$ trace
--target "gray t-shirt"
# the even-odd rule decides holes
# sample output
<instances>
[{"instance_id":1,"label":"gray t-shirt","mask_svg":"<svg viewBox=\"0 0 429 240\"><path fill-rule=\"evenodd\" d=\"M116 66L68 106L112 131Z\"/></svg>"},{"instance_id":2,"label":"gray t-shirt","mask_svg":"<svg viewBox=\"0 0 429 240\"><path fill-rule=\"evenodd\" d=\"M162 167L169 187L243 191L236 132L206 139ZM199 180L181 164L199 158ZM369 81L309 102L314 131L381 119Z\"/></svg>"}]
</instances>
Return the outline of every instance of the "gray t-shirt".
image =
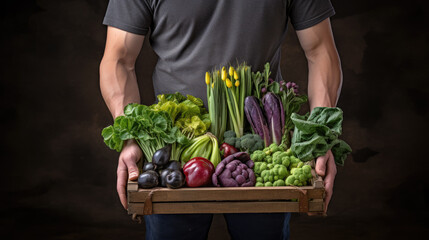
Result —
<instances>
[{"instance_id":1,"label":"gray t-shirt","mask_svg":"<svg viewBox=\"0 0 429 240\"><path fill-rule=\"evenodd\" d=\"M244 61L251 66L253 71L262 71L265 63L270 61L273 80L281 80L280 66L281 46L286 34L288 18L296 30L301 30L312 26L335 14L334 10L329 0L110 0L103 24L118 28L135 34L146 35L151 30L149 39L153 49L159 58L153 74L153 81L155 94L180 92L184 94L189 94L202 98L206 103L206 85L204 80L205 72L224 65L240 63Z\"/></svg>"}]
</instances>

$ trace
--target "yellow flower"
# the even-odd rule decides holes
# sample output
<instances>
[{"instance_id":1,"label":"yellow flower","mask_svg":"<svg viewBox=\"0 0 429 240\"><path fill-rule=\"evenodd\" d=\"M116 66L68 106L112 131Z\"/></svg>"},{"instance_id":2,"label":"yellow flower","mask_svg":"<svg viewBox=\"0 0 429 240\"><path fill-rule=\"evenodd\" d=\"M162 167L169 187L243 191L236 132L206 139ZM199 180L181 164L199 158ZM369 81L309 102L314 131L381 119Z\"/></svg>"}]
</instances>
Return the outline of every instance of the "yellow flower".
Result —
<instances>
[{"instance_id":1,"label":"yellow flower","mask_svg":"<svg viewBox=\"0 0 429 240\"><path fill-rule=\"evenodd\" d=\"M229 70L229 74L232 78L234 75L234 71L235 71L233 67L231 66L230 66Z\"/></svg>"},{"instance_id":2,"label":"yellow flower","mask_svg":"<svg viewBox=\"0 0 429 240\"><path fill-rule=\"evenodd\" d=\"M241 82L237 80L236 82L235 80L235 86L238 87L239 87L240 83Z\"/></svg>"},{"instance_id":3,"label":"yellow flower","mask_svg":"<svg viewBox=\"0 0 429 240\"><path fill-rule=\"evenodd\" d=\"M214 87L214 81L211 86L213 89Z\"/></svg>"},{"instance_id":4,"label":"yellow flower","mask_svg":"<svg viewBox=\"0 0 429 240\"><path fill-rule=\"evenodd\" d=\"M232 83L230 79L228 77L226 80L226 85L229 89L230 88L232 87Z\"/></svg>"},{"instance_id":5,"label":"yellow flower","mask_svg":"<svg viewBox=\"0 0 429 240\"><path fill-rule=\"evenodd\" d=\"M234 79L237 80L239 79L239 77L236 71L234 71Z\"/></svg>"},{"instance_id":6,"label":"yellow flower","mask_svg":"<svg viewBox=\"0 0 429 240\"><path fill-rule=\"evenodd\" d=\"M206 72L205 79L207 85L211 84L210 83L210 73L208 72Z\"/></svg>"},{"instance_id":7,"label":"yellow flower","mask_svg":"<svg viewBox=\"0 0 429 240\"><path fill-rule=\"evenodd\" d=\"M221 78L224 82L225 81L227 76L226 77L227 73L225 67L222 67Z\"/></svg>"}]
</instances>

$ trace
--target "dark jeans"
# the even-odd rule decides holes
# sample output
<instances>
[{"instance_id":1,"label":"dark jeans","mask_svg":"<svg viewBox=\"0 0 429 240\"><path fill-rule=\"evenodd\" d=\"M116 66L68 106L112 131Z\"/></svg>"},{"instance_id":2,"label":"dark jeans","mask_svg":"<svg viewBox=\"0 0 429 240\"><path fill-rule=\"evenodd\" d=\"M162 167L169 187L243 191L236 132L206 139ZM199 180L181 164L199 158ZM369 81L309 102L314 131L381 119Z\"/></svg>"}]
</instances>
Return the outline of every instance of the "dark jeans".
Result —
<instances>
[{"instance_id":1,"label":"dark jeans","mask_svg":"<svg viewBox=\"0 0 429 240\"><path fill-rule=\"evenodd\" d=\"M146 224L146 240L184 240L193 239L191 240L207 239L213 216L212 214L171 214L167 215L148 215L144 217ZM264 213L246 214L224 214L230 236L234 240L251 240L255 239L285 240L289 239L289 227L290 213L272 213L268 214Z\"/></svg>"}]
</instances>

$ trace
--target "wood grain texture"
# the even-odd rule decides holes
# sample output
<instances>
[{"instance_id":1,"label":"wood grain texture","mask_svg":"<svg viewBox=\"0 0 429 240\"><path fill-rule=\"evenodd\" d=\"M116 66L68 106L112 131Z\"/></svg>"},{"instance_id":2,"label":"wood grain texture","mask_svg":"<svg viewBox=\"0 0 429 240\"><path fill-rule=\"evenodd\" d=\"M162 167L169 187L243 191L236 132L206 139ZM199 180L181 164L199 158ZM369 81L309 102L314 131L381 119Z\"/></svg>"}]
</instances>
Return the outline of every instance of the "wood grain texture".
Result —
<instances>
[{"instance_id":1,"label":"wood grain texture","mask_svg":"<svg viewBox=\"0 0 429 240\"><path fill-rule=\"evenodd\" d=\"M136 192L129 192L129 197L128 201L131 203L136 202L144 202L147 196L151 191L155 191L152 198L152 202L166 202L189 201L233 201L266 200L283 200L298 199L301 195L302 190L306 190L308 198L312 199L323 198L324 188L316 189L312 187L248 187L244 188L240 187L220 188L211 187L209 188L188 188L172 189L164 188L144 189L140 189Z\"/></svg>"}]
</instances>

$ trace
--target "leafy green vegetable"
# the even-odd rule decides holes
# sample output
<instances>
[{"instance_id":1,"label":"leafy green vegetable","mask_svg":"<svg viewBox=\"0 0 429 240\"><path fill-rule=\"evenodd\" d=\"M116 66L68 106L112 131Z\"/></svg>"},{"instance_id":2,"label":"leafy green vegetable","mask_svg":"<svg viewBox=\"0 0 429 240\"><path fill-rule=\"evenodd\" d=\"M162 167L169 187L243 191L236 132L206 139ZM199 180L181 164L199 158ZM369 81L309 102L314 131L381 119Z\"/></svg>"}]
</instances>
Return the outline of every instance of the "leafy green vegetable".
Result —
<instances>
[{"instance_id":1,"label":"leafy green vegetable","mask_svg":"<svg viewBox=\"0 0 429 240\"><path fill-rule=\"evenodd\" d=\"M313 109L310 115L301 116L295 113L290 117L295 125L291 148L298 158L305 162L324 155L330 148L335 158L335 163L342 166L347 156L352 150L348 144L342 140L338 139L342 131L343 111L339 108L318 107Z\"/></svg>"},{"instance_id":2,"label":"leafy green vegetable","mask_svg":"<svg viewBox=\"0 0 429 240\"><path fill-rule=\"evenodd\" d=\"M155 151L163 147L167 144L175 143L181 135L177 128L173 126L170 116L165 111L156 111L147 106L133 103L126 106L124 110L125 116L120 116L115 119L114 124L103 129L102 134L104 141L108 147L119 152L122 150L124 140L135 139L138 144L141 148L147 160L150 162Z\"/></svg>"},{"instance_id":3,"label":"leafy green vegetable","mask_svg":"<svg viewBox=\"0 0 429 240\"><path fill-rule=\"evenodd\" d=\"M177 143L173 144L172 159L179 160L181 153L185 147L191 143L190 140L198 136L205 134L210 127L211 123L209 116L205 108L202 100L191 95L184 96L180 93L176 93L174 94L166 94L158 95L158 103L150 106L153 109L159 111L165 111L170 117L173 125L180 130L181 134L177 134Z\"/></svg>"},{"instance_id":4,"label":"leafy green vegetable","mask_svg":"<svg viewBox=\"0 0 429 240\"><path fill-rule=\"evenodd\" d=\"M178 127L182 133L186 136L191 139L206 133L210 126L211 122L207 113L207 111L204 107L202 100L193 96L189 95L186 97L179 93L173 94L163 94L158 96L158 103L150 106L153 109L159 111L165 111L169 115L174 126Z\"/></svg>"},{"instance_id":5,"label":"leafy green vegetable","mask_svg":"<svg viewBox=\"0 0 429 240\"><path fill-rule=\"evenodd\" d=\"M120 116L115 119L114 124L103 129L102 134L104 141L110 148L119 152L122 150L124 140L135 139L141 148L147 160L150 162L155 151L163 147L167 144L172 144L171 159L178 160L180 156L182 149L190 144L190 139L205 133L210 126L210 122L209 117L201 99L188 95L186 97L179 93L157 95L158 103L150 106L142 105L134 103L126 106L124 110L125 116Z\"/></svg>"}]
</instances>

